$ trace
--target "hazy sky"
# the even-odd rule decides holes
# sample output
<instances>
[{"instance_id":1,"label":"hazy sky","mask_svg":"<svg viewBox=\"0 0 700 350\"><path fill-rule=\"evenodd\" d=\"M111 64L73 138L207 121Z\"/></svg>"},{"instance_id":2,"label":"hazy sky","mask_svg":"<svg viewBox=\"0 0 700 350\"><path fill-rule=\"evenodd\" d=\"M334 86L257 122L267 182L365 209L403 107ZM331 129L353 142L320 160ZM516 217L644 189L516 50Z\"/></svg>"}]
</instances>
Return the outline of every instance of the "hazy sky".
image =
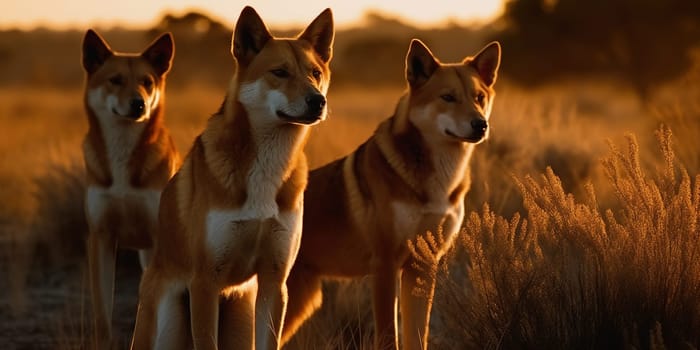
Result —
<instances>
[{"instance_id":1,"label":"hazy sky","mask_svg":"<svg viewBox=\"0 0 700 350\"><path fill-rule=\"evenodd\" d=\"M488 19L498 14L502 7L502 0L382 0L335 0L331 1L311 0L276 1L268 0L252 0L247 2L238 0L189 0L51 0L1 0L0 11L0 29L18 27L26 29L41 25L62 29L69 28L83 29L88 26L103 25L147 26L154 23L159 16L168 11L177 14L193 9L202 10L232 26L244 5L252 5L268 24L279 26L305 25L326 7L333 8L335 19L339 26L347 25L359 20L367 9L373 9L384 13L393 14L421 25L430 25L440 23L447 19L465 22Z\"/></svg>"}]
</instances>

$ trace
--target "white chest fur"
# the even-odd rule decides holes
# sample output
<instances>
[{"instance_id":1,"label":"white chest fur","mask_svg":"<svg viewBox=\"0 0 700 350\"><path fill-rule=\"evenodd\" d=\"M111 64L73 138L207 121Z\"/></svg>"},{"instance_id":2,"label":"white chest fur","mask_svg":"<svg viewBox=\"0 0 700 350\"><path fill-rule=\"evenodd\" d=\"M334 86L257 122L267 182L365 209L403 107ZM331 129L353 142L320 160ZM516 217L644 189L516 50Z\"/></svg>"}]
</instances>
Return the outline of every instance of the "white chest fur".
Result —
<instances>
[{"instance_id":1,"label":"white chest fur","mask_svg":"<svg viewBox=\"0 0 700 350\"><path fill-rule=\"evenodd\" d=\"M464 179L465 174L468 170L468 164L474 145L469 145L460 149L440 150L432 153L436 156L433 159L434 172L421 184L428 197L428 204L396 201L391 204L396 232L405 235L405 239L413 239L416 235L425 233L419 231L424 229L434 230L441 229L444 239L448 242L456 236L462 224L465 213L463 199L458 200L456 204L451 203L448 199L451 194Z\"/></svg>"},{"instance_id":2,"label":"white chest fur","mask_svg":"<svg viewBox=\"0 0 700 350\"><path fill-rule=\"evenodd\" d=\"M142 128L140 125L131 125L127 126L112 126L112 132L108 132L104 135L105 139L108 161L109 159L110 169L112 176L112 186L116 188L126 188L130 187L130 176L128 166L129 161L140 136L140 132Z\"/></svg>"},{"instance_id":3,"label":"white chest fur","mask_svg":"<svg viewBox=\"0 0 700 350\"><path fill-rule=\"evenodd\" d=\"M86 192L86 214L91 224L98 224L108 207L117 208L121 207L125 213L126 206L141 205L148 211L148 216L156 220L160 198L160 190L134 188L130 183L129 162L136 146L145 128L145 123L122 120L112 112L115 96L106 95L102 87L89 92L88 101L97 118L105 144L106 155L108 160L112 183L110 187L90 186Z\"/></svg>"},{"instance_id":4,"label":"white chest fur","mask_svg":"<svg viewBox=\"0 0 700 350\"><path fill-rule=\"evenodd\" d=\"M141 205L147 211L148 217L155 221L157 217L161 193L159 190L143 189L116 188L114 187L107 188L96 186L88 186L86 193L86 214L90 225L98 225L108 208L126 213L128 212L127 207L137 205Z\"/></svg>"},{"instance_id":5,"label":"white chest fur","mask_svg":"<svg viewBox=\"0 0 700 350\"><path fill-rule=\"evenodd\" d=\"M225 185L231 188L244 185L246 189L246 200L240 208L213 208L207 213L205 226L206 234L205 243L215 262L229 262L238 266L245 266L237 279L247 279L251 273L258 255L257 250L263 247L278 259L290 266L297 253L301 233L302 195L291 211L281 212L277 202L278 191L294 169L291 165L305 138L308 128L294 129L282 125L276 111L280 109L275 105L284 102L280 94L273 91L265 94L260 81L244 84L239 89L239 101L243 104L249 115L256 116L249 119L253 139L256 145L255 157L246 175L245 184L230 182ZM268 219L273 219L277 224L271 232L263 223Z\"/></svg>"},{"instance_id":6,"label":"white chest fur","mask_svg":"<svg viewBox=\"0 0 700 350\"><path fill-rule=\"evenodd\" d=\"M300 202L293 206L297 209L287 212L280 212L276 199L277 194L285 179L289 177L291 171L290 164L303 135L284 131L276 125L267 125L261 122L252 129L257 145L257 152L246 179L246 201L241 208L226 210L212 210L208 213L206 223L206 237L207 245L216 259L224 258L232 250L234 245L242 240L248 241L250 237L243 237L239 235L257 234L241 228L240 223L248 221L262 222L266 219L273 218L278 221L282 232L271 242L288 250L290 246L297 245L301 229L302 196L298 197ZM256 255L252 251L250 255Z\"/></svg>"},{"instance_id":7,"label":"white chest fur","mask_svg":"<svg viewBox=\"0 0 700 350\"><path fill-rule=\"evenodd\" d=\"M258 142L258 150L254 161L248 174L246 186L248 195L245 203L241 211L241 216L251 215L256 218L268 218L278 213L278 207L276 201L277 192L286 178L290 160L296 141L291 135L271 129L266 132L259 132L256 138Z\"/></svg>"},{"instance_id":8,"label":"white chest fur","mask_svg":"<svg viewBox=\"0 0 700 350\"><path fill-rule=\"evenodd\" d=\"M444 202L433 202L426 205L421 205L397 201L391 204L391 208L394 220L394 228L395 232L405 235L401 241L414 239L417 235L422 234L421 230L429 229L430 231L442 229L442 235L446 242L452 241L459 231L464 217L464 205L461 201L456 205L452 205L445 200ZM435 234L438 232L431 232Z\"/></svg>"},{"instance_id":9,"label":"white chest fur","mask_svg":"<svg viewBox=\"0 0 700 350\"><path fill-rule=\"evenodd\" d=\"M468 164L473 150L473 146L466 146L463 150L455 151L446 151L440 150L436 151L433 161L434 171L423 184L428 195L433 195L431 202L442 203L452 190L456 188L458 184L464 180L465 175L468 170ZM440 207L448 204L435 204L434 206Z\"/></svg>"},{"instance_id":10,"label":"white chest fur","mask_svg":"<svg viewBox=\"0 0 700 350\"><path fill-rule=\"evenodd\" d=\"M94 112L100 126L101 134L104 139L107 158L109 162L110 170L112 177L112 186L117 192L128 189L130 178L128 166L129 161L140 138L145 128L145 123L127 120L121 117L114 115L113 110L116 104L116 96L106 94L103 88L98 88L89 92L88 97L88 102L91 108Z\"/></svg>"},{"instance_id":11,"label":"white chest fur","mask_svg":"<svg viewBox=\"0 0 700 350\"><path fill-rule=\"evenodd\" d=\"M225 260L238 259L235 263L240 266L247 266L246 270L252 274L252 269L258 255L258 251L262 246L268 251L274 252L275 258L280 259L284 266L290 266L297 254L301 235L302 214L301 209L296 211L277 213L271 216L260 217L261 212L246 210L210 210L206 219L206 243L215 261L219 262ZM266 231L262 223L269 218L275 219L278 224L274 232ZM243 254L234 254L242 249L249 249ZM241 248L245 241L246 246ZM245 275L240 278L247 278ZM251 246L251 242L256 242Z\"/></svg>"}]
</instances>

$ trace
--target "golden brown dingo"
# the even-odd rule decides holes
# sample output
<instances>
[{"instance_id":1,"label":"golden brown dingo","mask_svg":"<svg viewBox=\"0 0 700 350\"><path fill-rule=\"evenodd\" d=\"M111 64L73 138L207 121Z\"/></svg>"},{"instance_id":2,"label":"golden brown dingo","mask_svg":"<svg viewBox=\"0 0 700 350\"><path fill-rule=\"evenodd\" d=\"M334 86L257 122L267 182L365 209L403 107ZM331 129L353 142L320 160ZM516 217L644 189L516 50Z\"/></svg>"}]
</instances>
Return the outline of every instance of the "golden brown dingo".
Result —
<instances>
[{"instance_id":1,"label":"golden brown dingo","mask_svg":"<svg viewBox=\"0 0 700 350\"><path fill-rule=\"evenodd\" d=\"M237 66L221 110L210 119L205 130L196 140L182 167L163 191L153 259L142 278L138 313L132 344L133 349L176 349L189 347L187 324L191 325L192 340L196 349L214 349L218 347L251 348L253 334L256 349L278 349L287 299L285 282L298 250L302 224L303 196L308 171L303 150L311 125L324 119L327 111L325 95L330 81L329 65L334 34L332 14L327 8L296 39L280 39L272 37L262 20L250 6L241 12L234 32L232 50ZM244 302L242 310L234 316L224 311L221 316L238 318L244 329L231 338L236 344L218 344L219 298L225 288L227 294ZM189 311L183 308L185 295L189 296Z\"/></svg>"},{"instance_id":2,"label":"golden brown dingo","mask_svg":"<svg viewBox=\"0 0 700 350\"><path fill-rule=\"evenodd\" d=\"M321 278L326 277L349 277L372 275L376 349L398 349L398 338L396 304L399 299L401 314L401 338L404 349L425 349L427 345L429 318L435 281L421 266L421 261L409 252L408 241L414 242L428 233L442 234L441 244L435 249L434 258L437 262L449 248L461 225L464 214L464 198L470 185L468 165L474 146L488 136L488 121L494 96L494 85L500 61L500 45L492 42L476 55L456 64L441 64L419 40L413 40L406 58L406 75L408 90L400 100L393 116L382 123L371 138L350 155L311 172L306 192L301 249L288 279L289 301L282 342L289 339L300 325L321 303ZM416 293L418 281L424 293Z\"/></svg>"},{"instance_id":3,"label":"golden brown dingo","mask_svg":"<svg viewBox=\"0 0 700 350\"><path fill-rule=\"evenodd\" d=\"M96 348L109 348L111 341L111 327L116 249L122 247L140 249L141 266L145 268L152 243L152 235L155 228L161 191L175 171L178 161L178 154L164 122L164 107L166 76L171 66L174 50L172 36L165 33L140 54L115 53L95 31L88 30L83 40L82 63L88 75L84 98L89 127L83 146L84 158L87 174L87 188L85 210L89 228L88 249L89 272L94 320Z\"/></svg>"}]
</instances>

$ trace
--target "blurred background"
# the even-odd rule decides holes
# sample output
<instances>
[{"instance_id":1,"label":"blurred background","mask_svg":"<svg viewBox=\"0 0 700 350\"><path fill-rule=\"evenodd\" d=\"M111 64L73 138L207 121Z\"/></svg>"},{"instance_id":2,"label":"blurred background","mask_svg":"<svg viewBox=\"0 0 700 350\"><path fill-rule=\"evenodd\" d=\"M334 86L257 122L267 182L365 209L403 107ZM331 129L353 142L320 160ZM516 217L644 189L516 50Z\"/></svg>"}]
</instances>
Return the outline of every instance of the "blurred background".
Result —
<instances>
[{"instance_id":1,"label":"blurred background","mask_svg":"<svg viewBox=\"0 0 700 350\"><path fill-rule=\"evenodd\" d=\"M95 28L116 51L139 52L163 31L174 33L176 52L173 68L168 77L166 119L181 153L186 153L194 136L202 130L208 117L218 109L232 73L231 34L238 14L245 5L253 6L277 36L295 36L326 6L334 11L336 26L331 89L329 93L330 119L314 129L307 151L312 166L321 165L353 150L371 134L380 121L392 114L394 105L404 90L404 58L411 38L421 38L443 62L456 62L475 53L490 41L499 40L503 48L502 64L496 85L497 95L491 122L491 138L477 149L472 165L473 184L467 203L470 212L480 213L485 203L497 215L508 218L528 212L515 179L543 174L549 166L561 181L564 190L577 198L589 194L587 184L593 184L600 208L619 208L601 160L631 132L642 154L640 162L643 169L655 169L665 161L654 132L663 124L672 131L674 156L693 177L700 168L700 6L699 0L492 0L410 2L394 1L337 1L299 0L292 3L219 1L70 1L22 0L0 5L0 277L0 305L0 343L15 348L85 348L90 331L84 263L83 174L81 142L87 126L83 105L84 72L80 63L81 40L87 28ZM133 254L124 252L118 276L115 324L125 346L132 324L139 270ZM362 338L351 326L342 332L349 339ZM352 316L364 320L368 314L355 312ZM361 348L355 342L341 348Z\"/></svg>"},{"instance_id":2,"label":"blurred background","mask_svg":"<svg viewBox=\"0 0 700 350\"><path fill-rule=\"evenodd\" d=\"M540 0L436 1L427 6L402 4L399 0L376 3L369 1L342 2L306 0L292 6L281 6L270 1L253 4L270 27L279 35L294 35L325 7L331 7L334 11L338 31L334 64L334 85L359 84L402 84L401 63L409 38L420 37L445 61L461 59L487 41L497 39L504 44L507 56L503 63L502 76L519 85L530 87L560 82L564 79L600 78L621 83L643 98L648 98L653 88L678 78L691 70L698 53L692 50L698 43L698 3L690 0L590 1L583 4L570 0ZM133 0L109 4L75 0L60 4L49 4L41 0L28 0L4 5L0 18L0 69L2 86L16 87L79 88L83 82L79 62L79 43L86 28L95 28L101 32L117 50L130 51L139 50L160 32L172 31L177 39L178 55L170 86L179 87L191 83L220 84L227 81L230 62L228 50L232 28L242 4L213 1L201 1L189 4L185 1L151 1L146 4Z\"/></svg>"}]
</instances>

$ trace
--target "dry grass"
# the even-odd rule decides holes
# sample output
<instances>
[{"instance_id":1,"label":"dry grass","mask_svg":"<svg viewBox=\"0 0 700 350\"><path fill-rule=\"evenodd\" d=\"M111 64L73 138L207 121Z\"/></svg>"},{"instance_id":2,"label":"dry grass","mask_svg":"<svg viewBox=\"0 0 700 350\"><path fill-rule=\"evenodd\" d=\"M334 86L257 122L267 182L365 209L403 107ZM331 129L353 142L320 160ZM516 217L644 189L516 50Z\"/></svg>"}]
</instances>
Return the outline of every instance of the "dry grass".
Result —
<instances>
[{"instance_id":1,"label":"dry grass","mask_svg":"<svg viewBox=\"0 0 700 350\"><path fill-rule=\"evenodd\" d=\"M588 196L576 198L563 189L561 180L550 169L537 180L529 176L517 183L524 200L526 217L516 215L510 219L494 214L486 205L481 214L472 213L466 223L461 242L438 288L436 313L440 315L433 342L437 348L460 341L460 348L518 349L683 348L697 347L700 341L700 228L700 175L690 176L674 155L670 130L663 128L657 134L662 157L662 166L657 171L647 171L641 167L639 143L630 135L625 152L611 146L610 154L603 162L605 173L618 203L613 209L603 209L595 197L593 186L588 186Z\"/></svg>"},{"instance_id":2,"label":"dry grass","mask_svg":"<svg viewBox=\"0 0 700 350\"><path fill-rule=\"evenodd\" d=\"M473 184L467 203L472 212L465 224L465 235L440 272L431 332L433 348L596 348L629 344L648 349L653 342L673 348L684 342L698 346L697 324L698 268L693 260L697 244L689 217L697 219L700 122L696 85L645 107L633 97L610 85L560 85L555 89L527 92L506 83L499 83L490 140L477 148L472 165ZM6 131L0 141L0 197L6 200L0 210L0 271L9 278L10 291L0 295L0 334L11 334L10 347L84 348L89 338L89 305L84 278L81 139L86 129L80 90L0 90L0 128ZM320 165L351 151L372 133L379 121L391 114L402 88L370 89L332 88L329 96L330 119L314 129L306 151L312 166ZM323 309L306 324L288 349L369 349L373 333L368 286L363 282L326 284ZM189 86L168 91L167 122L181 152L186 152L193 137L202 130L209 115L220 107L224 86ZM118 274L115 326L124 346L132 326L139 270L133 254L123 254ZM661 121L670 126L676 135L674 148L662 137L662 152L652 152L660 147L652 132ZM611 151L606 140L619 145L628 130L640 136L631 151ZM685 164L689 177L684 178L678 164ZM542 178L527 177L545 172ZM675 161L668 160L672 148Z\"/></svg>"},{"instance_id":3,"label":"dry grass","mask_svg":"<svg viewBox=\"0 0 700 350\"><path fill-rule=\"evenodd\" d=\"M363 279L356 281L335 281L331 283L326 283L323 288L323 307L315 314L311 320L303 325L298 332L284 348L291 350L296 349L341 350L364 349L373 349L373 318L371 301L369 297L371 293L368 281Z\"/></svg>"}]
</instances>

